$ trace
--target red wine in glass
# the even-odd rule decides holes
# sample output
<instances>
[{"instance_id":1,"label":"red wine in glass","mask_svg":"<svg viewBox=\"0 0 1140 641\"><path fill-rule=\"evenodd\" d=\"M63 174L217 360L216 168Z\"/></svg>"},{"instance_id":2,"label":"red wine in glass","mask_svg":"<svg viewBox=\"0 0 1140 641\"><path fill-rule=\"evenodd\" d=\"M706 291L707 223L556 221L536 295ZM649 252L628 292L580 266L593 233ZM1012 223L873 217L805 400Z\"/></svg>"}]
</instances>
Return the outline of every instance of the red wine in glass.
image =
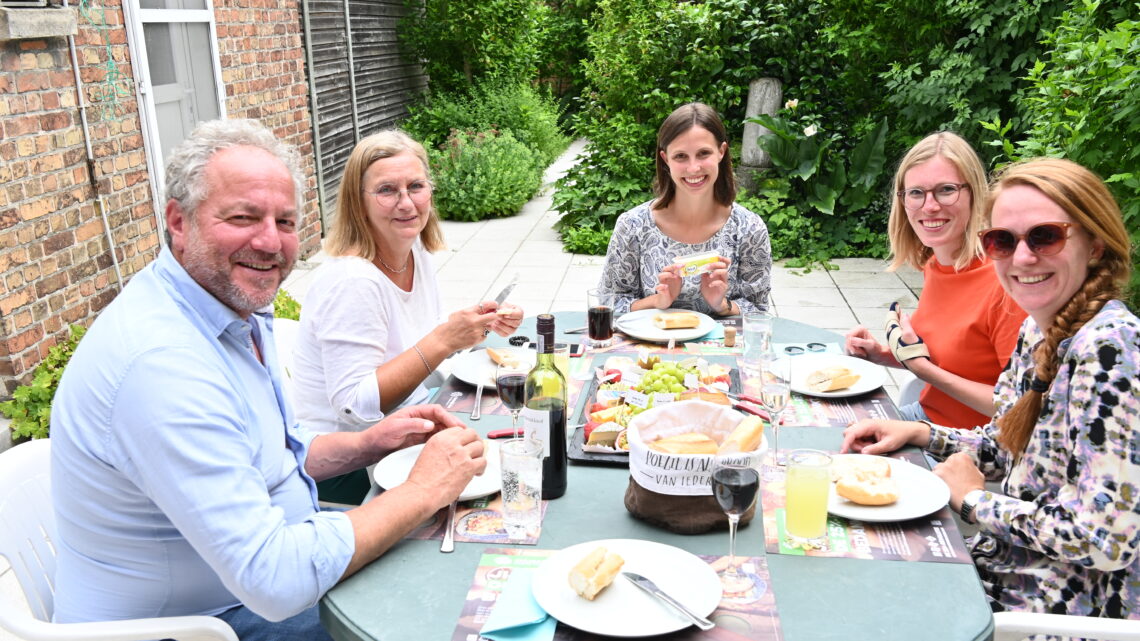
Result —
<instances>
[{"instance_id":1,"label":"red wine in glass","mask_svg":"<svg viewBox=\"0 0 1140 641\"><path fill-rule=\"evenodd\" d=\"M526 373L509 373L500 375L496 379L496 388L500 399L505 406L513 412L521 410L525 400L525 387Z\"/></svg>"},{"instance_id":2,"label":"red wine in glass","mask_svg":"<svg viewBox=\"0 0 1140 641\"><path fill-rule=\"evenodd\" d=\"M753 504L759 491L759 475L756 469L750 468L740 468L722 467L714 471L712 480L714 496L723 511L730 515L740 515L747 511Z\"/></svg>"},{"instance_id":3,"label":"red wine in glass","mask_svg":"<svg viewBox=\"0 0 1140 641\"><path fill-rule=\"evenodd\" d=\"M611 307L605 306L593 306L588 309L588 335L591 340L602 341L607 341L611 339L613 335L612 321L613 319L613 311Z\"/></svg>"}]
</instances>

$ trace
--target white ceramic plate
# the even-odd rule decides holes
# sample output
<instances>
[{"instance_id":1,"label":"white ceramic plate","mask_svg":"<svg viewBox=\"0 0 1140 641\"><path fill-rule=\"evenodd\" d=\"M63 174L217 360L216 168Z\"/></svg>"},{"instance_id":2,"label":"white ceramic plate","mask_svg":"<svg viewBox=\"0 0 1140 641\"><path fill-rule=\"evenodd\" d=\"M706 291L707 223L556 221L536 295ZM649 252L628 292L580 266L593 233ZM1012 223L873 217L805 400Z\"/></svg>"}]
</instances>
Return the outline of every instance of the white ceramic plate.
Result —
<instances>
[{"instance_id":1,"label":"white ceramic plate","mask_svg":"<svg viewBox=\"0 0 1140 641\"><path fill-rule=\"evenodd\" d=\"M900 499L893 504L884 506L866 506L857 504L837 495L833 487L829 497L829 512L842 517L867 522L891 522L904 521L925 516L937 511L949 503L950 491L946 483L931 471L903 460L888 458L891 466L891 473L898 485L900 493ZM869 456L860 454L835 454L832 459Z\"/></svg>"},{"instance_id":2,"label":"white ceramic plate","mask_svg":"<svg viewBox=\"0 0 1140 641\"><path fill-rule=\"evenodd\" d=\"M373 479L382 488L391 489L405 482L424 445L416 445L392 453L379 461L373 471ZM501 479L498 446L494 441L484 440L487 465L483 475L473 477L460 495L458 500L465 501L491 495L501 490Z\"/></svg>"},{"instance_id":3,"label":"white ceramic plate","mask_svg":"<svg viewBox=\"0 0 1140 641\"><path fill-rule=\"evenodd\" d=\"M545 560L534 572L532 590L539 605L557 620L585 632L618 637L638 637L663 634L683 629L692 625L670 608L631 583L619 573L612 584L606 588L592 601L582 598L569 585L568 576L571 569L596 547L603 546L625 559L622 571L631 571L645 576L696 614L704 617L715 610L720 601L722 588L716 572L703 560L687 551L655 542L627 539L612 539L584 543L565 548Z\"/></svg>"},{"instance_id":4,"label":"white ceramic plate","mask_svg":"<svg viewBox=\"0 0 1140 641\"><path fill-rule=\"evenodd\" d=\"M481 382L485 385L493 388L495 384L494 378L496 369L496 365L487 354L486 349L477 349L457 355L452 366L452 374L460 380L473 386L477 386ZM517 354L520 360L528 370L533 367L536 358L533 350L517 348L502 348L505 350Z\"/></svg>"},{"instance_id":5,"label":"white ceramic plate","mask_svg":"<svg viewBox=\"0 0 1140 641\"><path fill-rule=\"evenodd\" d=\"M882 387L886 380L886 374L883 367L865 360L845 355L811 353L786 357L791 361L792 390L802 395L823 398L834 398L855 396L869 392ZM830 392L814 392L807 384L806 379L813 372L834 366L841 366L860 376L859 380L853 385L847 388Z\"/></svg>"},{"instance_id":6,"label":"white ceramic plate","mask_svg":"<svg viewBox=\"0 0 1140 641\"><path fill-rule=\"evenodd\" d=\"M712 318L702 313L679 309L658 310L654 309L645 309L627 313L616 320L615 328L632 337L646 341L667 343L671 339L679 342L692 340L703 336L716 328L717 324ZM692 312L700 318L700 323L697 328L675 329L659 329L653 323L653 317L659 313Z\"/></svg>"}]
</instances>

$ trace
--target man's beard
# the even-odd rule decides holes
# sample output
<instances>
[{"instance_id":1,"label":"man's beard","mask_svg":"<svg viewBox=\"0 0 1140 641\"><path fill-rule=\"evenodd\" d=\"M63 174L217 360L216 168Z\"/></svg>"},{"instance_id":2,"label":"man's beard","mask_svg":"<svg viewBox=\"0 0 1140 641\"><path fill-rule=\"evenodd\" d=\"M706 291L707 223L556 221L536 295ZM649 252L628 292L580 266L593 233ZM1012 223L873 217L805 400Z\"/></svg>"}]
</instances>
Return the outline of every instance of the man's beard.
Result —
<instances>
[{"instance_id":1,"label":"man's beard","mask_svg":"<svg viewBox=\"0 0 1140 641\"><path fill-rule=\"evenodd\" d=\"M283 252L270 253L247 249L227 257L212 252L208 244L197 238L187 243L183 256L184 268L200 285L220 301L241 315L245 316L271 304L276 296L277 290L291 271L293 264L287 262ZM275 272L267 272L263 278L277 281L271 284L258 281L257 292L246 292L230 278L229 268L235 263L248 263L257 264L274 263L279 266L280 281Z\"/></svg>"}]
</instances>

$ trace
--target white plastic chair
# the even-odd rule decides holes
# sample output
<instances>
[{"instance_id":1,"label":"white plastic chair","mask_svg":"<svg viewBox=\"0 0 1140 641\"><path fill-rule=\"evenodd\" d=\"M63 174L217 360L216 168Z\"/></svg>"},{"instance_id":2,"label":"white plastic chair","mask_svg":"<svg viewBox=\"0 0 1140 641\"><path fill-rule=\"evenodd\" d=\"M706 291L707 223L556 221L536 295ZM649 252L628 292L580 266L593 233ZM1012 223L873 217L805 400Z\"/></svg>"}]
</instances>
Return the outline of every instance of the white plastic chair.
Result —
<instances>
[{"instance_id":1,"label":"white plastic chair","mask_svg":"<svg viewBox=\"0 0 1140 641\"><path fill-rule=\"evenodd\" d=\"M227 623L212 616L190 616L63 624L50 623L54 607L56 556L53 542L56 535L56 526L50 491L50 438L19 445L0 454L0 556L7 558L27 601L27 605L0 595L0 627L27 641L141 641L172 638L181 641L238 641L238 637Z\"/></svg>"},{"instance_id":2,"label":"white plastic chair","mask_svg":"<svg viewBox=\"0 0 1140 641\"><path fill-rule=\"evenodd\" d=\"M916 377L912 377L899 388L898 406L902 407L919 401L920 394L926 383L922 380Z\"/></svg>"},{"instance_id":3,"label":"white plastic chair","mask_svg":"<svg viewBox=\"0 0 1140 641\"><path fill-rule=\"evenodd\" d=\"M1140 620L1132 620L1022 612L998 612L993 615L995 624L994 641L1019 641L1035 634L1059 635L1063 637L1079 637L1090 640L1107 641L1140 641Z\"/></svg>"},{"instance_id":4,"label":"white plastic chair","mask_svg":"<svg viewBox=\"0 0 1140 641\"><path fill-rule=\"evenodd\" d=\"M281 318L273 318L273 333L279 362L284 373L283 384L289 391L290 398L292 394L292 379L294 364L294 347L299 331L299 322L291 319Z\"/></svg>"}]
</instances>

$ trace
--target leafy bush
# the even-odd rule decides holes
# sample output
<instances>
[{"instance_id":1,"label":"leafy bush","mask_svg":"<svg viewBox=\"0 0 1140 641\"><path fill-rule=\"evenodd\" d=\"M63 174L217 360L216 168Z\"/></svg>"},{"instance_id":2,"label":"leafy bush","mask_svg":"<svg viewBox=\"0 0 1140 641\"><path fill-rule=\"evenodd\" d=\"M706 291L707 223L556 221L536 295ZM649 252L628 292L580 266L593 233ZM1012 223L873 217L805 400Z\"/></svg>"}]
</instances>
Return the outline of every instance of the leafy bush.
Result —
<instances>
[{"instance_id":1,"label":"leafy bush","mask_svg":"<svg viewBox=\"0 0 1140 641\"><path fill-rule=\"evenodd\" d=\"M1012 124L997 117L983 126L998 136L990 143L1002 151L1006 161L1043 155L1065 157L1088 167L1106 179L1120 205L1135 248L1140 247L1140 93L1136 88L1140 83L1140 3L1112 8L1094 0L1078 0L1073 8L1062 15L1055 29L1049 32L1044 41L1049 54L1036 62L1026 77L1032 88L1027 97L1025 109L1029 126L1023 138L1015 142L1010 139ZM1140 274L1134 272L1129 303L1133 309L1140 309Z\"/></svg>"},{"instance_id":2,"label":"leafy bush","mask_svg":"<svg viewBox=\"0 0 1140 641\"><path fill-rule=\"evenodd\" d=\"M594 255L606 255L609 242L612 235L612 229L598 229L591 227L576 227L563 230L564 248L571 253Z\"/></svg>"},{"instance_id":3,"label":"leafy bush","mask_svg":"<svg viewBox=\"0 0 1140 641\"><path fill-rule=\"evenodd\" d=\"M510 131L518 141L537 152L547 165L567 148L569 140L560 130L558 108L549 96L527 84L490 81L483 81L470 90L451 92L432 91L418 104L409 109L410 115L402 125L407 132L426 146L440 146L447 140L453 130L468 131Z\"/></svg>"},{"instance_id":4,"label":"leafy bush","mask_svg":"<svg viewBox=\"0 0 1140 641\"><path fill-rule=\"evenodd\" d=\"M0 403L0 412L12 420L11 425L12 438L29 438L36 439L49 437L50 427L51 405L65 368L81 339L86 332L86 328L79 325L71 325L68 339L50 348L47 355L35 370L30 384L20 386L14 391L12 400Z\"/></svg>"},{"instance_id":5,"label":"leafy bush","mask_svg":"<svg viewBox=\"0 0 1140 641\"><path fill-rule=\"evenodd\" d=\"M859 256L870 257L886 257L889 248L882 211L889 206L885 198L879 197L863 212L846 216L824 216L807 214L798 206L801 201L794 197L788 179L768 177L757 181L757 189L739 194L737 201L763 219L769 231L773 259L788 259L788 267L806 267L815 263L830 268L830 258Z\"/></svg>"},{"instance_id":6,"label":"leafy bush","mask_svg":"<svg viewBox=\"0 0 1140 641\"><path fill-rule=\"evenodd\" d=\"M771 133L761 136L758 143L769 155L774 166L784 171L797 187L805 215L816 211L831 216L839 209L842 214L863 210L871 202L885 163L884 147L888 124L884 118L856 144L850 153L841 154L838 148L842 141L838 133L824 131L823 126L806 118L801 120L794 107L786 111L787 117L762 115L752 120L769 129Z\"/></svg>"},{"instance_id":7,"label":"leafy bush","mask_svg":"<svg viewBox=\"0 0 1140 641\"><path fill-rule=\"evenodd\" d=\"M300 321L301 304L284 289L279 289L274 300L274 316L277 318L282 318Z\"/></svg>"},{"instance_id":8,"label":"leafy bush","mask_svg":"<svg viewBox=\"0 0 1140 641\"><path fill-rule=\"evenodd\" d=\"M540 49L551 10L545 4L531 0L405 0L412 11L400 22L398 36L409 56L422 63L435 91L451 92L462 91L485 79L528 83L536 77L541 56Z\"/></svg>"},{"instance_id":9,"label":"leafy bush","mask_svg":"<svg viewBox=\"0 0 1140 641\"><path fill-rule=\"evenodd\" d=\"M703 101L720 112L732 139L740 135L749 81L767 76L784 80L786 92L818 101L817 117L828 124L836 140L828 144L834 158L844 157L858 141L847 141L856 110L838 98L829 85L839 64L832 46L819 37L819 25L825 23L823 3L818 0L720 0L702 3L677 3L670 0L600 0L588 45L592 56L584 65L589 85L582 98L583 108L575 122L577 133L590 141L586 157L558 183L553 207L564 214L558 228L567 243L572 229L612 227L619 213L651 198L656 128L675 107L690 101ZM843 233L816 235L825 255L833 248L839 255L855 250L851 242L862 234L877 237L874 232L846 228L865 221L862 215L827 224ZM881 188L884 180L876 174L859 187L866 199ZM875 120L864 119L854 133L875 127ZM779 201L772 200L774 211L781 211ZM885 217L872 228L885 228Z\"/></svg>"},{"instance_id":10,"label":"leafy bush","mask_svg":"<svg viewBox=\"0 0 1140 641\"><path fill-rule=\"evenodd\" d=\"M450 137L442 150L429 149L429 157L435 178L434 203L443 219L471 221L515 215L541 186L542 174L545 166L539 154L518 141L509 131L499 132L491 130L484 132L456 132Z\"/></svg>"}]
</instances>

